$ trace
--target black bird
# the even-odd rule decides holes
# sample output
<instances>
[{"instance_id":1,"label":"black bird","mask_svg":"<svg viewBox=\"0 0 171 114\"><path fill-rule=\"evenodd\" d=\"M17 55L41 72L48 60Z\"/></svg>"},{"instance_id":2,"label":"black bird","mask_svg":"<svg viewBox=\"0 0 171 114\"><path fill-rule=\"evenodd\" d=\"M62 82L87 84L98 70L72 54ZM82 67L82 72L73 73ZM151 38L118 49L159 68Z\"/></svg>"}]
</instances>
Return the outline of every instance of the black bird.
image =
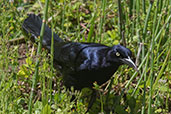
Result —
<instances>
[{"instance_id":1,"label":"black bird","mask_svg":"<svg viewBox=\"0 0 171 114\"><path fill-rule=\"evenodd\" d=\"M58 64L60 72L62 73L63 77L64 85L68 88L72 87L73 86L75 90L80 90L85 87L92 88L94 82L96 81L98 85L100 85L109 80L119 67L121 65L126 64L135 69L137 69L137 68L133 61L130 59L132 55L131 51L123 46L119 45L115 45L112 47L97 43L88 43L70 42L66 42L61 39L58 35L54 33L54 58L55 64ZM33 14L29 14L28 18L23 23L22 27L26 33L30 34L33 39L37 39L38 36L40 36L40 33L42 22L41 18ZM48 49L49 51L51 47L51 30L46 24L42 45ZM89 105L88 110L91 106L93 101L93 97L90 104L89 102ZM94 97L94 92L93 95Z\"/></svg>"}]
</instances>

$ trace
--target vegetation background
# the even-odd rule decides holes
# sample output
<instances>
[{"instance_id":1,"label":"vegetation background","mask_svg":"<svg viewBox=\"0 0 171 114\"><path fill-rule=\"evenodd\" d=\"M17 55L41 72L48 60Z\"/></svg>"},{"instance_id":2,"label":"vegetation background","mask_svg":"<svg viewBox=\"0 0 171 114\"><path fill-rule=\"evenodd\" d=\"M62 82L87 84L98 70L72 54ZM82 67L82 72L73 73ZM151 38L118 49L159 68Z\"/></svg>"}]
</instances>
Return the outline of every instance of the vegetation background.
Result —
<instances>
[{"instance_id":1,"label":"vegetation background","mask_svg":"<svg viewBox=\"0 0 171 114\"><path fill-rule=\"evenodd\" d=\"M170 27L171 9L171 1L169 0L117 0L51 0L48 5L48 19L47 24L62 38L69 41L80 42L95 42L104 44L110 46L120 43L128 48L133 52L135 60L139 70L138 74L132 69L125 66L120 67L111 80L102 87L95 84L95 87L98 91L98 97L89 113L94 114L100 113L131 114L150 114L154 113L159 114L167 114L171 113L171 61L170 57L171 45ZM33 113L37 114L41 113L46 114L65 114L76 113L80 114L85 113L90 98L91 90L87 89L81 91L74 91L70 92L63 86L60 73L55 69L53 67L52 55L42 48L41 54L36 56L37 43L33 43L27 37L23 35L22 28L22 24L28 13L33 13L38 14L43 18L45 6L45 0L1 0L0 3L0 113L7 114ZM38 77L34 77L36 59L37 57L40 61ZM72 94L76 94L76 99L72 102L70 101ZM32 87L34 91L31 92ZM35 88L33 86L35 82Z\"/></svg>"}]
</instances>

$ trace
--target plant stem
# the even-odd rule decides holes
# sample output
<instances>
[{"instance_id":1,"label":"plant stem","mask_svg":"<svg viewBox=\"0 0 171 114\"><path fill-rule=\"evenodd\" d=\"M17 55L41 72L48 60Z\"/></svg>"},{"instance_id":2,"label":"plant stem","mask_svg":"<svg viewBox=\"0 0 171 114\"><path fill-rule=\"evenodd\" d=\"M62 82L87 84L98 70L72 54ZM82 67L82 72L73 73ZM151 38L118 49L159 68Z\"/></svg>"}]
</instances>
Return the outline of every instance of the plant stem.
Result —
<instances>
[{"instance_id":1,"label":"plant stem","mask_svg":"<svg viewBox=\"0 0 171 114\"><path fill-rule=\"evenodd\" d=\"M42 47L42 41L44 33L46 20L47 20L48 5L49 0L46 0L45 4L44 15L43 21L40 34L40 40L38 46L37 54L36 59L35 71L34 75L32 79L32 87L30 95L29 104L29 105L28 108L29 106L28 114L32 114L32 101L34 93L35 88L36 86L38 75L39 66L40 60L40 55Z\"/></svg>"},{"instance_id":2,"label":"plant stem","mask_svg":"<svg viewBox=\"0 0 171 114\"><path fill-rule=\"evenodd\" d=\"M107 1L106 0L102 0L102 15L100 19L100 23L99 36L99 42L101 42L102 38L101 40L102 32L103 25L105 18L105 13L106 3Z\"/></svg>"},{"instance_id":3,"label":"plant stem","mask_svg":"<svg viewBox=\"0 0 171 114\"><path fill-rule=\"evenodd\" d=\"M49 87L50 91L50 103L52 99L52 81L53 73L53 69L54 63L53 65L54 59L54 31L53 33L54 24L53 23L54 19L52 16L52 23L51 21L52 29L52 33L51 46L51 71L50 84L50 89Z\"/></svg>"},{"instance_id":4,"label":"plant stem","mask_svg":"<svg viewBox=\"0 0 171 114\"><path fill-rule=\"evenodd\" d=\"M121 2L122 1L118 0L118 16L119 14L118 18L119 17L118 21L119 25L118 23L119 27L120 34L120 38L122 41L122 43L125 47L126 45L126 41L124 37L123 23L122 12Z\"/></svg>"},{"instance_id":5,"label":"plant stem","mask_svg":"<svg viewBox=\"0 0 171 114\"><path fill-rule=\"evenodd\" d=\"M152 100L152 98L153 84L154 70L154 44L155 46L154 41L154 36L152 36L152 40L150 52L151 52L151 66L150 79L150 84L149 97L149 102L148 106L149 104L148 109L148 114L151 114L152 112L152 108L151 110L152 106L151 108ZM152 7L153 2L150 2L150 6ZM156 21L155 22L155 17L154 20L154 25Z\"/></svg>"}]
</instances>

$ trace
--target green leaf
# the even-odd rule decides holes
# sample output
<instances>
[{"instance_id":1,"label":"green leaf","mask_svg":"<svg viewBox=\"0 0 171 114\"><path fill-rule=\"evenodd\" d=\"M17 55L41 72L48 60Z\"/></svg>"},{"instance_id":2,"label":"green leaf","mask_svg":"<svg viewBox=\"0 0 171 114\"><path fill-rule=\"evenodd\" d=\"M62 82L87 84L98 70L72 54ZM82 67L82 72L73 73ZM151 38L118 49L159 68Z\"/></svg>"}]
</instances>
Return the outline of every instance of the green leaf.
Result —
<instances>
[{"instance_id":1,"label":"green leaf","mask_svg":"<svg viewBox=\"0 0 171 114\"><path fill-rule=\"evenodd\" d=\"M51 112L51 107L47 104L46 104L42 111L42 114L51 114L52 110Z\"/></svg>"},{"instance_id":2,"label":"green leaf","mask_svg":"<svg viewBox=\"0 0 171 114\"><path fill-rule=\"evenodd\" d=\"M45 3L45 0L41 0L41 2Z\"/></svg>"},{"instance_id":3,"label":"green leaf","mask_svg":"<svg viewBox=\"0 0 171 114\"><path fill-rule=\"evenodd\" d=\"M171 91L171 89L168 88L168 86L161 86L160 85L159 90L163 92L167 92L169 90L170 93Z\"/></svg>"},{"instance_id":4,"label":"green leaf","mask_svg":"<svg viewBox=\"0 0 171 114\"><path fill-rule=\"evenodd\" d=\"M120 105L117 105L115 109L116 109L116 113L119 114L128 114L124 109L124 107Z\"/></svg>"},{"instance_id":5,"label":"green leaf","mask_svg":"<svg viewBox=\"0 0 171 114\"><path fill-rule=\"evenodd\" d=\"M33 64L32 63L31 58L29 57L27 58L26 59L26 63L29 65Z\"/></svg>"},{"instance_id":6,"label":"green leaf","mask_svg":"<svg viewBox=\"0 0 171 114\"><path fill-rule=\"evenodd\" d=\"M116 31L113 30L111 31L108 30L107 32L110 37L114 40L115 40L117 35L116 36Z\"/></svg>"}]
</instances>

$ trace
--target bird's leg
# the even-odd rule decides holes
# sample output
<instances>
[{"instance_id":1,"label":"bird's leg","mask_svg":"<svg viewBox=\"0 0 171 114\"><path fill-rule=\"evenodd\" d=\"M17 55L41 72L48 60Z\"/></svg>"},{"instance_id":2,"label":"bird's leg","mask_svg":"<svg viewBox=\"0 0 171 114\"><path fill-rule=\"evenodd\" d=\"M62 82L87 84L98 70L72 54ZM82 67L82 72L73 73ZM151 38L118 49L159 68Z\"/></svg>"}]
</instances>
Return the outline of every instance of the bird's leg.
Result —
<instances>
[{"instance_id":1,"label":"bird's leg","mask_svg":"<svg viewBox=\"0 0 171 114\"><path fill-rule=\"evenodd\" d=\"M93 91L91 95L90 102L89 100L88 108L86 112L88 112L90 108L91 108L93 104L96 99L97 94L96 96L96 90L93 89Z\"/></svg>"}]
</instances>

